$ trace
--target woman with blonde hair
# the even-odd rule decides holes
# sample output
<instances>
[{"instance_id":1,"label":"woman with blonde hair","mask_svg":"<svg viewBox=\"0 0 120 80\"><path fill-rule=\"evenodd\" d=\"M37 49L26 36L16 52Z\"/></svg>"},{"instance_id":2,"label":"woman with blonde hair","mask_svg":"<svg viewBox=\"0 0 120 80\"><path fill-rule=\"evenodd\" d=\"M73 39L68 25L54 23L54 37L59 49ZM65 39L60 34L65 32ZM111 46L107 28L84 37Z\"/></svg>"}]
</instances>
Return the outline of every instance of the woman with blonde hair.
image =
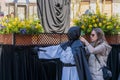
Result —
<instances>
[{"instance_id":1,"label":"woman with blonde hair","mask_svg":"<svg viewBox=\"0 0 120 80\"><path fill-rule=\"evenodd\" d=\"M86 47L85 48L87 53L89 53L90 57L89 55L88 61L90 72L92 76L93 80L104 80L103 75L102 69L101 68L102 66L106 66L107 58L111 50L111 47L107 42L105 38L104 33L100 28L93 28L93 29L90 35L91 43L88 42L85 38L81 37L80 40L84 43ZM100 64L99 62L100 60Z\"/></svg>"}]
</instances>

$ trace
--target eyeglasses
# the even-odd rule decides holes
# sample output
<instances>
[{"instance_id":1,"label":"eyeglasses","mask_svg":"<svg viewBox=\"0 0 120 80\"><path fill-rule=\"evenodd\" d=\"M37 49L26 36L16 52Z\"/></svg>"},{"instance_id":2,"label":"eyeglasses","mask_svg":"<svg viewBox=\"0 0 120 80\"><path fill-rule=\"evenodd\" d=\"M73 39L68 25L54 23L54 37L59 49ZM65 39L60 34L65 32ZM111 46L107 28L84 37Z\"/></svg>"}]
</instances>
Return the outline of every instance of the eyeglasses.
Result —
<instances>
[{"instance_id":1,"label":"eyeglasses","mask_svg":"<svg viewBox=\"0 0 120 80\"><path fill-rule=\"evenodd\" d=\"M92 37L93 37L96 35L94 34L89 35Z\"/></svg>"}]
</instances>

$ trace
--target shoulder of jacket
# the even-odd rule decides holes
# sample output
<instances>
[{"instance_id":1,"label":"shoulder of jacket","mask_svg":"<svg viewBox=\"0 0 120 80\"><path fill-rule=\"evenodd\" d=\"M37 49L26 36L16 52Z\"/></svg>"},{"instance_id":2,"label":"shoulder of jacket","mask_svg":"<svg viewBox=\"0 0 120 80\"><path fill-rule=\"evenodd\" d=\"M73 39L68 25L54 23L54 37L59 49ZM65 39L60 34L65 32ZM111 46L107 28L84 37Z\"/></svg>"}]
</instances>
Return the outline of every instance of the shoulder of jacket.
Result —
<instances>
[{"instance_id":1,"label":"shoulder of jacket","mask_svg":"<svg viewBox=\"0 0 120 80\"><path fill-rule=\"evenodd\" d=\"M77 41L74 41L71 47L73 48L80 47L84 47L83 43L79 40L75 40Z\"/></svg>"}]
</instances>

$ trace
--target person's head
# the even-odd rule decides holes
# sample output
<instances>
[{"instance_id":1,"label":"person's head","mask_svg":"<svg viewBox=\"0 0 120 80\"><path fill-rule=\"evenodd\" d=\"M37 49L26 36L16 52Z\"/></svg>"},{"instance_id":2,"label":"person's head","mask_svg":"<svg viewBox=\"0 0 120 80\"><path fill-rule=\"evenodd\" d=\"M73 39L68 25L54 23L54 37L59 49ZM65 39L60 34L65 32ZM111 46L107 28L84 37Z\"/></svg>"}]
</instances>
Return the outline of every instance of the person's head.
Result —
<instances>
[{"instance_id":1,"label":"person's head","mask_svg":"<svg viewBox=\"0 0 120 80\"><path fill-rule=\"evenodd\" d=\"M75 26L71 27L68 31L67 35L69 40L73 40L72 41L79 39L79 38L81 34L81 30L79 26Z\"/></svg>"},{"instance_id":2,"label":"person's head","mask_svg":"<svg viewBox=\"0 0 120 80\"><path fill-rule=\"evenodd\" d=\"M92 42L97 42L101 43L105 41L106 41L104 34L104 32L99 28L93 28L92 33L91 31L90 37Z\"/></svg>"}]
</instances>

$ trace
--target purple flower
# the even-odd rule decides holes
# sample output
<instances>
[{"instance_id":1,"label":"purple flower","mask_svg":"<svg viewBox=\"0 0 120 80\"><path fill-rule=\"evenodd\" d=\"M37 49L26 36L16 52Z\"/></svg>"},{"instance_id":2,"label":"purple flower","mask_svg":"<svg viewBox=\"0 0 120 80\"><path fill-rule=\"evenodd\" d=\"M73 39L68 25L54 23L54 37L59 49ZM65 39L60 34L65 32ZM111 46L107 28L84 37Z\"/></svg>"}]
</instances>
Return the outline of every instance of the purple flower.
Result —
<instances>
[{"instance_id":1,"label":"purple flower","mask_svg":"<svg viewBox=\"0 0 120 80\"><path fill-rule=\"evenodd\" d=\"M3 24L0 24L0 28L2 25Z\"/></svg>"},{"instance_id":2,"label":"purple flower","mask_svg":"<svg viewBox=\"0 0 120 80\"><path fill-rule=\"evenodd\" d=\"M6 26L1 26L3 30L3 28L6 28Z\"/></svg>"},{"instance_id":3,"label":"purple flower","mask_svg":"<svg viewBox=\"0 0 120 80\"><path fill-rule=\"evenodd\" d=\"M10 22L8 21L10 20L6 20L6 23Z\"/></svg>"},{"instance_id":4,"label":"purple flower","mask_svg":"<svg viewBox=\"0 0 120 80\"><path fill-rule=\"evenodd\" d=\"M20 29L20 33L22 34L26 34L27 32L25 28L24 29Z\"/></svg>"},{"instance_id":5,"label":"purple flower","mask_svg":"<svg viewBox=\"0 0 120 80\"><path fill-rule=\"evenodd\" d=\"M6 27L1 25L3 24L0 24L0 30L5 28Z\"/></svg>"}]
</instances>

